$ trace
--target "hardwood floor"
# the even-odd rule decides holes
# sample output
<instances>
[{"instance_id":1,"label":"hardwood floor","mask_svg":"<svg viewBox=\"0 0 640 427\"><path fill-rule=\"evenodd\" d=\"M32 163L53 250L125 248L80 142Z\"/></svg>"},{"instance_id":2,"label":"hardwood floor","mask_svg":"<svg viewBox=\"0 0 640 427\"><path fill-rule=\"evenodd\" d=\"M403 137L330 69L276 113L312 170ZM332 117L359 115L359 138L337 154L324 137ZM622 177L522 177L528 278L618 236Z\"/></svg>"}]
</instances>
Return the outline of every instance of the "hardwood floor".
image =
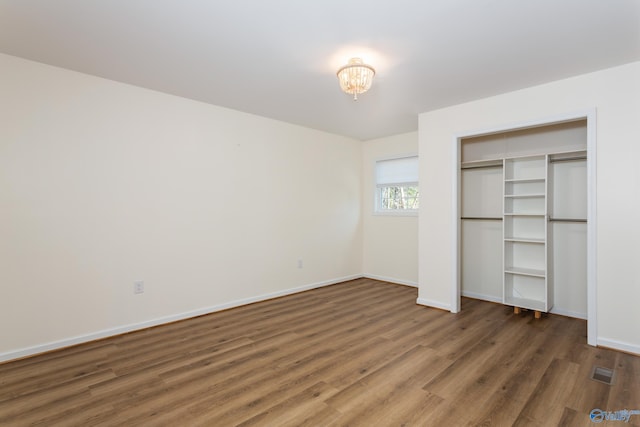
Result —
<instances>
[{"instance_id":1,"label":"hardwood floor","mask_svg":"<svg viewBox=\"0 0 640 427\"><path fill-rule=\"evenodd\" d=\"M385 426L404 425L427 426L591 426L590 410L640 410L640 357L586 345L586 322L548 314L536 321L531 312L515 315L510 307L464 298L461 313L456 315L416 305L417 289L365 279L353 281L115 337L0 365L0 426L44 425L111 426ZM593 365L615 369L615 383L611 386L589 379ZM634 415L626 425L640 426L640 415ZM605 421L600 425L618 425L621 421Z\"/></svg>"}]
</instances>

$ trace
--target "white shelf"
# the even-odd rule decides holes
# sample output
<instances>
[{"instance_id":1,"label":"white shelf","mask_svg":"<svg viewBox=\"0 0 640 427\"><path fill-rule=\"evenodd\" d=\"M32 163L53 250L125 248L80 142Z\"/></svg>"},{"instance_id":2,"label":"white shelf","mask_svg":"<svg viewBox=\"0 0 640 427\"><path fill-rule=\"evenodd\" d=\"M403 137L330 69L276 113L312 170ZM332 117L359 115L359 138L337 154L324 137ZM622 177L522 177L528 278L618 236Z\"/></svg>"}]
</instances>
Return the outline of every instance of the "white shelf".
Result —
<instances>
[{"instance_id":1,"label":"white shelf","mask_svg":"<svg viewBox=\"0 0 640 427\"><path fill-rule=\"evenodd\" d=\"M515 297L505 298L505 305L511 305L515 307L519 307L524 308L531 310L542 311L547 311L544 301L533 299Z\"/></svg>"},{"instance_id":2,"label":"white shelf","mask_svg":"<svg viewBox=\"0 0 640 427\"><path fill-rule=\"evenodd\" d=\"M503 229L503 303L537 311L548 311L552 305L552 296L548 274L548 226L547 221L548 199L548 156L532 156L504 160Z\"/></svg>"},{"instance_id":3,"label":"white shelf","mask_svg":"<svg viewBox=\"0 0 640 427\"><path fill-rule=\"evenodd\" d=\"M506 184L507 183L531 183L540 182L544 182L547 180L544 178L513 178L511 179L505 179Z\"/></svg>"},{"instance_id":4,"label":"white shelf","mask_svg":"<svg viewBox=\"0 0 640 427\"><path fill-rule=\"evenodd\" d=\"M505 273L519 275L544 278L546 277L546 271L537 269L520 268L514 267L505 267Z\"/></svg>"},{"instance_id":5,"label":"white shelf","mask_svg":"<svg viewBox=\"0 0 640 427\"><path fill-rule=\"evenodd\" d=\"M545 198L545 194L505 194L504 197L507 198Z\"/></svg>"},{"instance_id":6,"label":"white shelf","mask_svg":"<svg viewBox=\"0 0 640 427\"><path fill-rule=\"evenodd\" d=\"M504 185L504 196L512 198L537 197L545 198L546 188L546 180L520 180L516 181L512 180L505 180Z\"/></svg>"},{"instance_id":7,"label":"white shelf","mask_svg":"<svg viewBox=\"0 0 640 427\"><path fill-rule=\"evenodd\" d=\"M538 238L518 237L513 237L508 236L504 237L504 242L528 243L539 244L545 244L546 240L542 238Z\"/></svg>"}]
</instances>

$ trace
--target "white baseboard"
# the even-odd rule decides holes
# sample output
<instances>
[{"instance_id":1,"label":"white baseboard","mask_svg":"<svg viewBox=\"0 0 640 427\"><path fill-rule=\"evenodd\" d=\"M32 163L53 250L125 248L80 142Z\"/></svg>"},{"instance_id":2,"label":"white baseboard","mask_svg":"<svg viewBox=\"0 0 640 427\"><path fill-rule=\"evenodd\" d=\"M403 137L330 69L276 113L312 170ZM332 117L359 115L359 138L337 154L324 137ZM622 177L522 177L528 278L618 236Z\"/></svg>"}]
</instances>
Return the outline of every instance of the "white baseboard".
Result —
<instances>
[{"instance_id":1,"label":"white baseboard","mask_svg":"<svg viewBox=\"0 0 640 427\"><path fill-rule=\"evenodd\" d=\"M418 283L416 282L382 276L368 274L364 274L363 277L370 279L372 279L382 281L409 286L418 288Z\"/></svg>"},{"instance_id":2,"label":"white baseboard","mask_svg":"<svg viewBox=\"0 0 640 427\"><path fill-rule=\"evenodd\" d=\"M423 298L417 298L416 302L417 304L449 311L451 311L451 307L450 304L446 304L441 302L427 299Z\"/></svg>"},{"instance_id":3,"label":"white baseboard","mask_svg":"<svg viewBox=\"0 0 640 427\"><path fill-rule=\"evenodd\" d=\"M566 310L559 308L553 307L550 311L551 312L549 313L556 314L568 317L576 318L584 320L587 320L588 318L586 313L582 313Z\"/></svg>"},{"instance_id":4,"label":"white baseboard","mask_svg":"<svg viewBox=\"0 0 640 427\"><path fill-rule=\"evenodd\" d=\"M602 338L597 338L597 346L599 346L621 351L634 354L640 356L640 345L632 344L610 339Z\"/></svg>"},{"instance_id":5,"label":"white baseboard","mask_svg":"<svg viewBox=\"0 0 640 427\"><path fill-rule=\"evenodd\" d=\"M3 353L0 353L0 362L5 362L80 344L138 330L186 319L216 312L240 306L284 296L339 283L363 277L361 274L358 274L315 283L243 299L172 315L137 323L104 330L43 344Z\"/></svg>"},{"instance_id":6,"label":"white baseboard","mask_svg":"<svg viewBox=\"0 0 640 427\"><path fill-rule=\"evenodd\" d=\"M463 290L461 292L461 296L466 297L497 303L502 303L502 298L498 297L491 296Z\"/></svg>"}]
</instances>

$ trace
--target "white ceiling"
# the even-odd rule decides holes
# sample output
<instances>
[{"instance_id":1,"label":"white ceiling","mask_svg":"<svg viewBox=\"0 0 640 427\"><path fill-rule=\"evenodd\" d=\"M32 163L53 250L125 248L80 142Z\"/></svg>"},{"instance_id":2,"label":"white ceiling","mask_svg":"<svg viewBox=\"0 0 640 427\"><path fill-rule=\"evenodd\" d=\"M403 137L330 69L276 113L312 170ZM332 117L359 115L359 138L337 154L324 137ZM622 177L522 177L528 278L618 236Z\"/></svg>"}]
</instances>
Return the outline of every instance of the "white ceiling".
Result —
<instances>
[{"instance_id":1,"label":"white ceiling","mask_svg":"<svg viewBox=\"0 0 640 427\"><path fill-rule=\"evenodd\" d=\"M640 60L640 0L257 0L0 0L0 52L263 116L364 140L417 130L417 114L434 109ZM356 102L339 90L335 71L352 56L361 55L377 70L373 88Z\"/></svg>"}]
</instances>

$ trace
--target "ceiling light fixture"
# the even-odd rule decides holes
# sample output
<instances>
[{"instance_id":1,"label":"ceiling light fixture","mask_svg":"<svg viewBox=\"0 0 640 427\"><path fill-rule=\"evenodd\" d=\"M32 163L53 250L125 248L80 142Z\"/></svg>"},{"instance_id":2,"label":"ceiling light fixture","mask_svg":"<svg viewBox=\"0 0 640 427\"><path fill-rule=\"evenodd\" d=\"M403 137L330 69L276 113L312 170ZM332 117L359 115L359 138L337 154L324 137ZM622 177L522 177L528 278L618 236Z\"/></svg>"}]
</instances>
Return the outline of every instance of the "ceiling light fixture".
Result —
<instances>
[{"instance_id":1,"label":"ceiling light fixture","mask_svg":"<svg viewBox=\"0 0 640 427\"><path fill-rule=\"evenodd\" d=\"M354 95L354 100L358 100L357 95L365 92L370 89L375 72L374 68L369 65L363 63L362 58L351 58L348 63L348 64L340 68L337 73L341 89L346 93Z\"/></svg>"}]
</instances>

